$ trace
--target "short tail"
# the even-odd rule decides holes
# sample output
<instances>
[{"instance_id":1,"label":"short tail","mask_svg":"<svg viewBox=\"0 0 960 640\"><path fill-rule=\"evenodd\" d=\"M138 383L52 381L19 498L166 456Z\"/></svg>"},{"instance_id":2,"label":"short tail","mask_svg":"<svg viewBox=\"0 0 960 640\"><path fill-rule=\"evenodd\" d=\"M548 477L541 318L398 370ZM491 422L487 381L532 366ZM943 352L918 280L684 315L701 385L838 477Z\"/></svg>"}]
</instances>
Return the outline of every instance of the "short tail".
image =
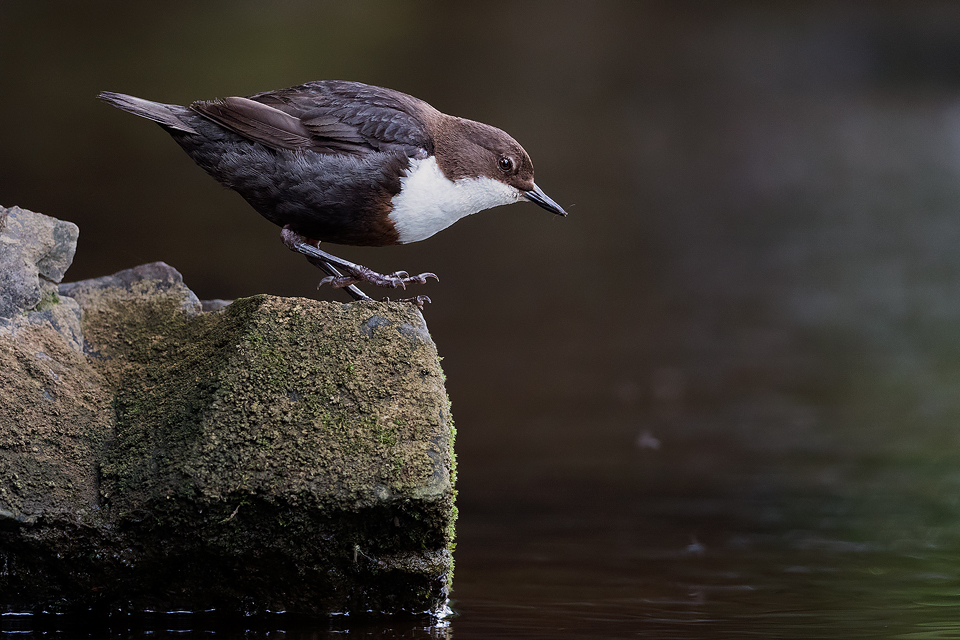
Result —
<instances>
[{"instance_id":1,"label":"short tail","mask_svg":"<svg viewBox=\"0 0 960 640\"><path fill-rule=\"evenodd\" d=\"M181 106L158 103L127 95L118 93L103 91L98 94L98 98L115 107L133 114L156 122L166 127L180 131L193 134L198 134L182 117L192 114L187 108Z\"/></svg>"}]
</instances>

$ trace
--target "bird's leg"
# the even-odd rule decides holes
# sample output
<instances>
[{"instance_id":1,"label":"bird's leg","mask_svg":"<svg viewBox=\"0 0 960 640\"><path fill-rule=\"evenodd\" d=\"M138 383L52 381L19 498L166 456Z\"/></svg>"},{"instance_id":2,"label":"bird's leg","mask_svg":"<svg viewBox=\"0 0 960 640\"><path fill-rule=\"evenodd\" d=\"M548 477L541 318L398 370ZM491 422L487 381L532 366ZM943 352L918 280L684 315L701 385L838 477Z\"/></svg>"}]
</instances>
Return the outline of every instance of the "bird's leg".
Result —
<instances>
[{"instance_id":1,"label":"bird's leg","mask_svg":"<svg viewBox=\"0 0 960 640\"><path fill-rule=\"evenodd\" d=\"M306 238L286 226L281 231L283 243L290 249L306 256L311 263L321 268L330 275L322 280L320 284L331 284L334 288L350 287L361 282L366 282L377 286L389 288L405 288L407 284L415 283L424 284L429 277L439 280L434 273L424 273L410 277L406 272L400 271L387 275L376 272L364 266L339 258L321 250ZM319 262L334 270L338 267L346 271L347 275L333 274ZM356 291L368 299L364 294L354 287Z\"/></svg>"}]
</instances>

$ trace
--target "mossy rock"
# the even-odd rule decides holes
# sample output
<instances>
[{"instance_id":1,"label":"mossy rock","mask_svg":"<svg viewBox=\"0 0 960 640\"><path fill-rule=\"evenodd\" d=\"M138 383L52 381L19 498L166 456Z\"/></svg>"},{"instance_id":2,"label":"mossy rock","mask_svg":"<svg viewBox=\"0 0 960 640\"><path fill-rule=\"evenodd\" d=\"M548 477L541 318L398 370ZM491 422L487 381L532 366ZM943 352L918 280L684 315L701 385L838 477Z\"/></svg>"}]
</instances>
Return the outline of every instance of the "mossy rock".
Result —
<instances>
[{"instance_id":1,"label":"mossy rock","mask_svg":"<svg viewBox=\"0 0 960 640\"><path fill-rule=\"evenodd\" d=\"M453 428L436 348L417 307L402 303L338 303L260 296L240 300L210 313L200 313L199 304L178 278L142 268L115 281L66 285L59 293L76 299L83 310L83 337L88 366L112 395L112 431L104 434L94 496L75 500L76 510L32 513L12 504L0 518L0 561L9 568L0 577L1 603L13 608L128 607L158 610L201 609L308 612L434 612L444 605L450 580L455 512Z\"/></svg>"}]
</instances>

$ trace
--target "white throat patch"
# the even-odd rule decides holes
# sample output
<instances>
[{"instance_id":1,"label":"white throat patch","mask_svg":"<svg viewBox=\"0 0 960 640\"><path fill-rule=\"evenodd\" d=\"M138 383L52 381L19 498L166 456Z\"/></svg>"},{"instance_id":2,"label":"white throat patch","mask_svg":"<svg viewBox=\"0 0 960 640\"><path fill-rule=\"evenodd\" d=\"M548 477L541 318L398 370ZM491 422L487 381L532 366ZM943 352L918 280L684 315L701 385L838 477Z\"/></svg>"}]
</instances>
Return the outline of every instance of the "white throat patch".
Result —
<instances>
[{"instance_id":1,"label":"white throat patch","mask_svg":"<svg viewBox=\"0 0 960 640\"><path fill-rule=\"evenodd\" d=\"M399 234L399 242L403 244L423 240L448 227L461 218L488 208L520 201L524 198L518 189L488 177L468 178L452 181L445 177L437 164L434 156L423 159L411 159L406 176L401 177L401 192L392 199L393 209L389 217Z\"/></svg>"}]
</instances>

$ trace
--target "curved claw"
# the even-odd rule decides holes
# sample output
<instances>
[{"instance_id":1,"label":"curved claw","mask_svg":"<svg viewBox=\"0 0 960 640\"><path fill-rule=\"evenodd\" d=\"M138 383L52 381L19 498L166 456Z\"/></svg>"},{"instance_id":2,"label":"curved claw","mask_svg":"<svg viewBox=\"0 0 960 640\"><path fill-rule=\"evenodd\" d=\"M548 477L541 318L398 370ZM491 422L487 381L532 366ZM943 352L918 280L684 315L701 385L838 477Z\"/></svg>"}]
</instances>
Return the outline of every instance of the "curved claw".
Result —
<instances>
[{"instance_id":1,"label":"curved claw","mask_svg":"<svg viewBox=\"0 0 960 640\"><path fill-rule=\"evenodd\" d=\"M327 276L318 283L318 289L325 284L329 284L334 288L344 288L362 282L362 280L353 276Z\"/></svg>"}]
</instances>

